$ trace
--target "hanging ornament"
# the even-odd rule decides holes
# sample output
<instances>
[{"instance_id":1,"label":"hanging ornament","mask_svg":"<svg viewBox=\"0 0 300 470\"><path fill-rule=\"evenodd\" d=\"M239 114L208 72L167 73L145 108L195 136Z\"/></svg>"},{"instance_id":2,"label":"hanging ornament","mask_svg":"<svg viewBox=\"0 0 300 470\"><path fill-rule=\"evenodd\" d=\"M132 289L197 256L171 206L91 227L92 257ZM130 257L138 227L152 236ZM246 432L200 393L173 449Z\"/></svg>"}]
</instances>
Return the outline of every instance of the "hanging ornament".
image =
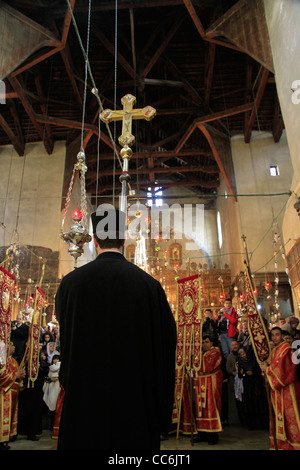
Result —
<instances>
[{"instance_id":1,"label":"hanging ornament","mask_svg":"<svg viewBox=\"0 0 300 470\"><path fill-rule=\"evenodd\" d=\"M140 218L142 214L142 212L140 210L139 206L140 204L138 200L137 205L137 209L135 213L135 217L138 218Z\"/></svg>"},{"instance_id":2,"label":"hanging ornament","mask_svg":"<svg viewBox=\"0 0 300 470\"><path fill-rule=\"evenodd\" d=\"M269 292L272 286L271 282L267 281L265 283L265 288L267 291L268 292Z\"/></svg>"},{"instance_id":3,"label":"hanging ornament","mask_svg":"<svg viewBox=\"0 0 300 470\"><path fill-rule=\"evenodd\" d=\"M264 286L266 291L269 292L272 287L272 283L269 280L266 270L266 267L265 269L265 281Z\"/></svg>"},{"instance_id":4,"label":"hanging ornament","mask_svg":"<svg viewBox=\"0 0 300 470\"><path fill-rule=\"evenodd\" d=\"M81 150L77 156L77 162L74 166L73 172L66 200L66 205L63 218L60 236L69 246L68 252L74 259L74 267L77 268L77 259L81 256L84 251L83 246L84 248L85 243L89 243L92 239L85 227L85 221L87 214L87 206L85 184L85 174L87 170L87 166L85 164L85 153ZM64 221L68 211L75 174L76 170L81 173L80 179L81 189L80 193L81 199L80 204L81 210L75 210L73 214L73 223L68 232L63 232Z\"/></svg>"},{"instance_id":5,"label":"hanging ornament","mask_svg":"<svg viewBox=\"0 0 300 470\"><path fill-rule=\"evenodd\" d=\"M87 213L87 206L85 180L85 176L87 169L84 148L84 124L86 109L86 99L88 80L88 73L90 70L88 56L89 52L90 29L88 26L87 30L86 47L86 51L83 51L85 60L85 77L83 95L82 117L81 136L81 147L79 152L77 155L77 161L74 166L70 184L67 194L66 203L62 224L60 236L69 246L68 252L74 259L74 268L77 267L77 258L82 255L84 244L89 242L93 239L89 234L85 224ZM73 223L68 232L63 232L63 227L65 219L69 206L76 171L79 173L80 181L80 210L75 211L73 215ZM88 17L88 25L90 24L91 16L91 0L89 0ZM92 92L97 98L98 95L98 91L94 85Z\"/></svg>"},{"instance_id":6,"label":"hanging ornament","mask_svg":"<svg viewBox=\"0 0 300 470\"><path fill-rule=\"evenodd\" d=\"M218 277L219 285L219 297L221 301L224 301L225 297L224 285L223 281L224 282L222 277L220 276Z\"/></svg>"}]
</instances>

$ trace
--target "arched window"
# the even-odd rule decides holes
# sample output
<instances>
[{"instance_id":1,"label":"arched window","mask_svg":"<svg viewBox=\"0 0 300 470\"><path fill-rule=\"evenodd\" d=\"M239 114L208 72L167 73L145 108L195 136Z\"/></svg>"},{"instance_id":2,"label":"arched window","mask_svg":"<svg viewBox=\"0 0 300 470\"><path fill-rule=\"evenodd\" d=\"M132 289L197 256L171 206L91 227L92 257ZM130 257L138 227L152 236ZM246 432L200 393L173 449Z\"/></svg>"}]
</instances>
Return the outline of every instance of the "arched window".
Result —
<instances>
[{"instance_id":1,"label":"arched window","mask_svg":"<svg viewBox=\"0 0 300 470\"><path fill-rule=\"evenodd\" d=\"M147 197L147 203L149 207L155 206L157 207L161 207L163 203L163 199L162 198L163 196L162 187L156 187L152 188L150 187L148 188Z\"/></svg>"}]
</instances>

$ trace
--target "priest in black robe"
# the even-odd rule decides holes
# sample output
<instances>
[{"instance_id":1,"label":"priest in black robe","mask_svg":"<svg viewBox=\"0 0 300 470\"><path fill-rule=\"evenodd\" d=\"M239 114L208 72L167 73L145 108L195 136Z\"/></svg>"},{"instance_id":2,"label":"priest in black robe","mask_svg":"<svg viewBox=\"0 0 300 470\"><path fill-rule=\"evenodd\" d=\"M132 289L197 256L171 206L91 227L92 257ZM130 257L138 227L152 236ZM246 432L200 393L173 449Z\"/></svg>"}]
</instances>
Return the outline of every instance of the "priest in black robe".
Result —
<instances>
[{"instance_id":1,"label":"priest in black robe","mask_svg":"<svg viewBox=\"0 0 300 470\"><path fill-rule=\"evenodd\" d=\"M58 450L160 450L160 434L167 431L171 421L174 393L175 371L176 325L164 291L160 283L135 265L127 261L121 252L124 243L125 213L113 210L100 214L92 213L94 240L98 256L95 260L69 273L63 278L56 295L56 313L60 326L61 358L60 381L65 393L61 417L58 441ZM103 226L102 221L111 221L111 217L116 215L116 223L112 235L109 222Z\"/></svg>"}]
</instances>

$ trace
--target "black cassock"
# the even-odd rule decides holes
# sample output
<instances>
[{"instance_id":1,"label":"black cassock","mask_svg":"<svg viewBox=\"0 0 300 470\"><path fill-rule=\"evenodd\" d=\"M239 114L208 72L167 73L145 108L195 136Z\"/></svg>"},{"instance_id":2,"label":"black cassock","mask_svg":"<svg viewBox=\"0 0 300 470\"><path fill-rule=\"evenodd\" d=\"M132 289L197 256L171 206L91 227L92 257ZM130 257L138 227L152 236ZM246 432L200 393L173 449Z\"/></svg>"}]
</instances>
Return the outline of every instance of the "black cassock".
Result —
<instances>
[{"instance_id":1,"label":"black cassock","mask_svg":"<svg viewBox=\"0 0 300 470\"><path fill-rule=\"evenodd\" d=\"M174 394L176 335L176 325L164 291L159 282L139 268L128 261L118 252L108 251L101 254L93 261L71 272L63 278L56 295L56 313L60 326L61 359L60 380L65 392L57 449L92 450L154 450L160 448L160 433L167 431L171 420Z\"/></svg>"}]
</instances>

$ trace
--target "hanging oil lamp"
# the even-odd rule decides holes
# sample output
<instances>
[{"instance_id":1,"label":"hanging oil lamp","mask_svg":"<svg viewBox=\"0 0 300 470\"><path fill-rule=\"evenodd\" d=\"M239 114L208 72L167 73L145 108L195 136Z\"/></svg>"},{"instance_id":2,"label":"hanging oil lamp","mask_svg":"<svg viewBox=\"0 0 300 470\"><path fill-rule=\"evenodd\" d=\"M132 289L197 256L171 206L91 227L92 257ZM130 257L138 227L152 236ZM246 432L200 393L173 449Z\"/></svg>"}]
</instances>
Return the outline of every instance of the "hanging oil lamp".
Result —
<instances>
[{"instance_id":1,"label":"hanging oil lamp","mask_svg":"<svg viewBox=\"0 0 300 470\"><path fill-rule=\"evenodd\" d=\"M77 268L77 259L83 254L84 250L83 248L85 243L89 243L92 239L88 231L85 227L85 220L87 213L87 208L85 184L85 174L87 170L87 166L85 164L85 153L81 150L77 156L77 162L74 166L73 172L66 200L66 205L63 218L60 236L69 245L68 252L74 259L74 267ZM73 222L68 232L63 232L63 226L68 209L74 180L75 172L77 171L81 173L80 181L81 187L81 200L80 202L81 210L75 210L73 214Z\"/></svg>"},{"instance_id":2,"label":"hanging oil lamp","mask_svg":"<svg viewBox=\"0 0 300 470\"><path fill-rule=\"evenodd\" d=\"M77 263L77 259L83 254L84 250L84 244L90 242L92 238L82 224L82 217L83 215L81 211L77 210L73 212L73 223L70 228L69 232L62 232L60 235L61 238L69 244L68 252L74 259L74 266L76 267Z\"/></svg>"},{"instance_id":3,"label":"hanging oil lamp","mask_svg":"<svg viewBox=\"0 0 300 470\"><path fill-rule=\"evenodd\" d=\"M265 288L268 293L272 287L272 283L268 280L266 278L265 284Z\"/></svg>"}]
</instances>

